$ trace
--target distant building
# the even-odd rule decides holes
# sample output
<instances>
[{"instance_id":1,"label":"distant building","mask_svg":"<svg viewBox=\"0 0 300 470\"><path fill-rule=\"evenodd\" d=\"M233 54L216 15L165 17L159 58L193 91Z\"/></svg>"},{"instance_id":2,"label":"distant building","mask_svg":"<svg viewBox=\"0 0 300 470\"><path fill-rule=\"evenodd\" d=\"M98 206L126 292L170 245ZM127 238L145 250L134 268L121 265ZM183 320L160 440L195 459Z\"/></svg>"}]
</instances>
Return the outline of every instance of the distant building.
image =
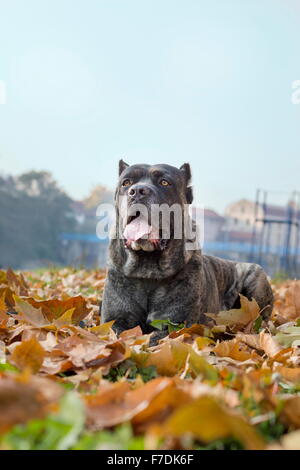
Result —
<instances>
[{"instance_id":1,"label":"distant building","mask_svg":"<svg viewBox=\"0 0 300 470\"><path fill-rule=\"evenodd\" d=\"M245 199L241 199L241 200L234 202L227 206L225 210L226 226L226 231L243 232L248 232L253 230L253 226L255 221L255 203L251 201ZM263 212L262 208L258 208L258 217L261 218L263 217Z\"/></svg>"},{"instance_id":2,"label":"distant building","mask_svg":"<svg viewBox=\"0 0 300 470\"><path fill-rule=\"evenodd\" d=\"M194 208L193 206L192 211L192 217L198 221L202 221L203 225L202 229L204 232L204 243L212 242L219 240L221 231L223 226L225 222L225 218L212 209Z\"/></svg>"},{"instance_id":3,"label":"distant building","mask_svg":"<svg viewBox=\"0 0 300 470\"><path fill-rule=\"evenodd\" d=\"M300 216L299 212L290 205L282 206L267 204L265 205L261 204L256 206L254 202L244 199L242 199L229 205L225 210L226 225L225 229L228 233L230 239L234 232L247 233L253 234L254 225L256 238L262 233L264 219L269 222L265 227L263 235L265 239L264 242L271 247L280 247L284 244L288 235L289 227L287 222L299 220ZM297 233L297 229L295 225L291 225L290 230L290 237L291 245L296 244ZM240 237L242 242L243 236Z\"/></svg>"}]
</instances>

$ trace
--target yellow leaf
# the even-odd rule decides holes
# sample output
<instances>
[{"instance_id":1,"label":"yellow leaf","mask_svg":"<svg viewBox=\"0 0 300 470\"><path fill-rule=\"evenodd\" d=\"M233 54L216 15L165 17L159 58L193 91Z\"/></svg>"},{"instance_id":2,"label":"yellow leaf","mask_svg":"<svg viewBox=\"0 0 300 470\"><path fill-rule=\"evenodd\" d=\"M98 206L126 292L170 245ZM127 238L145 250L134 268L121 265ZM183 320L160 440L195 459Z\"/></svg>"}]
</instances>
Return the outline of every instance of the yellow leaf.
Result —
<instances>
[{"instance_id":1,"label":"yellow leaf","mask_svg":"<svg viewBox=\"0 0 300 470\"><path fill-rule=\"evenodd\" d=\"M157 372L162 375L172 376L178 374L184 370L187 372L191 372L193 376L203 375L206 379L216 379L217 373L216 369L206 361L204 357L199 354L193 349L192 345L171 339L163 343L150 353L144 366L149 366L153 365L157 367Z\"/></svg>"},{"instance_id":2,"label":"yellow leaf","mask_svg":"<svg viewBox=\"0 0 300 470\"><path fill-rule=\"evenodd\" d=\"M4 292L0 298L0 323L2 323L2 325L6 325L7 322L9 317L6 312L7 312L7 307L5 301L5 294Z\"/></svg>"},{"instance_id":3,"label":"yellow leaf","mask_svg":"<svg viewBox=\"0 0 300 470\"><path fill-rule=\"evenodd\" d=\"M94 327L92 327L88 330L100 336L104 336L109 334L113 324L115 323L115 320L111 320L113 321L110 321Z\"/></svg>"},{"instance_id":4,"label":"yellow leaf","mask_svg":"<svg viewBox=\"0 0 300 470\"><path fill-rule=\"evenodd\" d=\"M75 308L72 308L68 310L56 320L53 320L53 324L59 329L60 328L67 325L72 324L72 316L74 312Z\"/></svg>"},{"instance_id":5,"label":"yellow leaf","mask_svg":"<svg viewBox=\"0 0 300 470\"><path fill-rule=\"evenodd\" d=\"M214 440L232 436L244 444L246 449L255 450L263 449L265 446L263 441L252 426L245 421L243 417L226 410L212 397L205 396L201 396L192 402L185 405L176 410L167 420L161 429L161 434L164 435L182 436L186 434L191 433L200 440L206 443Z\"/></svg>"},{"instance_id":6,"label":"yellow leaf","mask_svg":"<svg viewBox=\"0 0 300 470\"><path fill-rule=\"evenodd\" d=\"M34 337L29 340L24 341L20 344L16 346L10 358L11 360L18 368L23 369L28 368L34 373L38 372L42 366L45 354L45 351L38 341Z\"/></svg>"},{"instance_id":7,"label":"yellow leaf","mask_svg":"<svg viewBox=\"0 0 300 470\"><path fill-rule=\"evenodd\" d=\"M198 337L195 339L195 343L196 343L199 350L201 350L205 348L214 344L214 341L212 339L205 337Z\"/></svg>"},{"instance_id":8,"label":"yellow leaf","mask_svg":"<svg viewBox=\"0 0 300 470\"><path fill-rule=\"evenodd\" d=\"M254 322L257 318L259 316L260 310L259 306L254 298L250 302L247 298L240 294L241 309L233 309L226 311L220 311L217 315L211 314L205 314L209 317L215 320L217 325L236 326L236 325L245 326L249 324L250 322Z\"/></svg>"}]
</instances>

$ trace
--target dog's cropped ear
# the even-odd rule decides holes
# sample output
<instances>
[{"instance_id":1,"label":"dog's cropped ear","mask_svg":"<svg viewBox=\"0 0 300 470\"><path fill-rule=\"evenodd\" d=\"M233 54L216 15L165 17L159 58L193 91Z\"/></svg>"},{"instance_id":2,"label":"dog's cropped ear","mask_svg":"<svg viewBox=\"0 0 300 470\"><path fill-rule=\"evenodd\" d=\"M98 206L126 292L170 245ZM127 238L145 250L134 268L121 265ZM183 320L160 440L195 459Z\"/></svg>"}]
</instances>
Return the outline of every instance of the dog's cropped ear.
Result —
<instances>
[{"instance_id":1,"label":"dog's cropped ear","mask_svg":"<svg viewBox=\"0 0 300 470\"><path fill-rule=\"evenodd\" d=\"M129 167L129 164L128 164L121 159L120 161L119 159L119 177L123 171L128 167Z\"/></svg>"},{"instance_id":2,"label":"dog's cropped ear","mask_svg":"<svg viewBox=\"0 0 300 470\"><path fill-rule=\"evenodd\" d=\"M191 204L193 200L193 191L191 185L191 169L189 163L184 163L180 168L181 171L183 172L186 184L186 199L188 204Z\"/></svg>"},{"instance_id":3,"label":"dog's cropped ear","mask_svg":"<svg viewBox=\"0 0 300 470\"><path fill-rule=\"evenodd\" d=\"M183 173L186 181L186 184L189 185L191 178L191 169L189 163L184 163L180 168L180 169Z\"/></svg>"}]
</instances>

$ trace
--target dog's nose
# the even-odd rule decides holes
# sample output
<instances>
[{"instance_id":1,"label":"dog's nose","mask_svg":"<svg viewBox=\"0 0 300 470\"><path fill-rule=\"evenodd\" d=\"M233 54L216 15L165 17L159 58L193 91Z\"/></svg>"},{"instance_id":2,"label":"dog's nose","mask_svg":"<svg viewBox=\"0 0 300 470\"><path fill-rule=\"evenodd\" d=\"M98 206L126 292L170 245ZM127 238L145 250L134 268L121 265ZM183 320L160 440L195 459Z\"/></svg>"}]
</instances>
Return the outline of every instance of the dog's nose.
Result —
<instances>
[{"instance_id":1,"label":"dog's nose","mask_svg":"<svg viewBox=\"0 0 300 470\"><path fill-rule=\"evenodd\" d=\"M151 191L149 187L145 185L138 184L134 184L130 189L128 193L130 197L134 198L139 197L147 196L149 195Z\"/></svg>"}]
</instances>

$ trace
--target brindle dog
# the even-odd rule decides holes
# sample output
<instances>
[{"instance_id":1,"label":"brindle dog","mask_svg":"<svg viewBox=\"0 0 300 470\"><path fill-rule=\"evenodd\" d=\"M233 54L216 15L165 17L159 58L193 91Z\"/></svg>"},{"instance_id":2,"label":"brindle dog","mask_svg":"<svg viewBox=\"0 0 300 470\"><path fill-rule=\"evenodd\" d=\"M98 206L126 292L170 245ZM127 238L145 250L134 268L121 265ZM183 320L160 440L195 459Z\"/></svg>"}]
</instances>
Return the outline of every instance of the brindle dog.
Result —
<instances>
[{"instance_id":1,"label":"brindle dog","mask_svg":"<svg viewBox=\"0 0 300 470\"><path fill-rule=\"evenodd\" d=\"M119 181L115 195L117 220L115 237L110 240L108 270L101 310L102 323L115 319L113 327L118 334L139 324L145 334L153 331L152 344L167 334L167 328L159 332L149 324L156 319L167 319L175 323L184 323L188 326L205 321L205 312L217 313L221 310L239 307L239 293L250 299L255 298L262 310L263 318L268 318L272 310L273 300L272 290L263 269L258 264L234 262L202 254L200 248L193 250L187 249L187 237L184 233L180 240L174 237L174 220L171 220L170 239L163 238L160 228L153 232L150 225L143 223L138 224L132 215L125 215L119 203L121 195L129 207L137 203L144 204L149 210L152 204L178 204L182 207L192 203L191 172L189 164L185 163L179 169L166 164L152 165L140 164L130 166L121 160L119 164ZM148 238L142 237L144 233L148 233Z\"/></svg>"}]
</instances>

